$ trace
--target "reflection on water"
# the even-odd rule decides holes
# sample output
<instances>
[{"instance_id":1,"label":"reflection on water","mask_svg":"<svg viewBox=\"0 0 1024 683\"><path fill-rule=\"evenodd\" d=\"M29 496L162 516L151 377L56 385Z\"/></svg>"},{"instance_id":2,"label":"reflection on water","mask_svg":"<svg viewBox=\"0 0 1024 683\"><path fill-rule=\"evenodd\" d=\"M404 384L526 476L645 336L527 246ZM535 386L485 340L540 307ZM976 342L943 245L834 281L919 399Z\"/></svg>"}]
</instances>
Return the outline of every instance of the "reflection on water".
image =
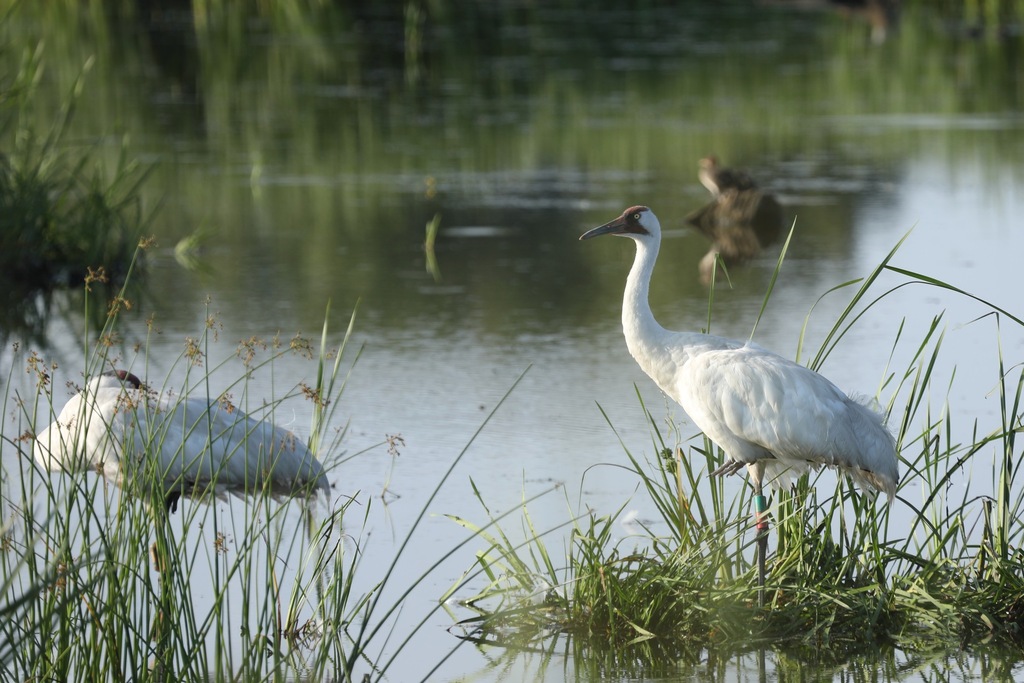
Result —
<instances>
[{"instance_id":1,"label":"reflection on water","mask_svg":"<svg viewBox=\"0 0 1024 683\"><path fill-rule=\"evenodd\" d=\"M22 6L3 30L11 51L32 48L45 33L47 69L32 114L46 126L88 57L95 57L69 130L113 162L124 134L133 152L156 167L143 188L148 206L162 205L151 228L158 243L147 255L145 288L124 320L124 344L147 343L156 375L168 371L185 338L203 326L208 296L225 340L319 330L328 300L344 311L360 305L355 335L366 347L347 391L352 452L399 432L408 443L390 486L402 495L379 523L378 540L397 536L438 476L522 369L532 368L486 429L432 512L480 518L465 480L471 475L495 508L513 508L526 491L564 481L580 506L615 511L634 491L613 467L588 469L596 463L622 463L622 450L594 402L599 403L629 448L642 452L651 442L632 385L659 419L674 419L684 440L693 430L635 368L622 343L618 320L622 281L633 253L622 243L579 249L578 235L632 204L648 204L661 216L666 236L651 292L653 309L670 328L693 329L707 325L707 291L697 272L709 241L686 225L686 217L709 201L693 163L711 151L746 171L782 205L781 225L796 232L756 340L793 358L807 311L827 289L867 273L913 225L898 262L1016 310L1018 297L1005 286L1024 238L1013 227L1024 206L1024 126L1020 63L1012 43L960 40L925 11L909 9L883 44L872 44L868 27L835 16L739 2L578 10L542 4L480 3L406 16L404 7L365 3L318 4L306 13L249 14L233 5L193 12L91 14L78 5ZM823 369L835 383L870 396L913 350L892 344L901 320L914 330L944 309L950 322L944 370L965 364L947 398L965 424L995 415L987 395L996 376L993 331L968 324L980 309L920 288L909 288L858 323ZM744 338L756 319L779 252L763 247L715 291L714 332ZM84 307L72 299L55 319L36 321L35 347L44 333L68 376L80 372ZM348 493L380 489L386 468L373 459L351 462L344 483ZM812 350L846 300L834 295L818 303L803 345ZM423 634L396 670L414 673L418 654L450 648L450 635ZM173 256L176 243L200 229L208 236L195 252L202 267L186 271ZM439 523L425 526L416 540L423 554L450 544L454 531ZM424 268L424 225L440 215L434 251L441 281ZM451 675L480 668L479 655L464 648L449 663ZM551 501L532 511L540 523L565 519L565 501ZM440 580L415 598L429 602L447 588ZM1003 348L1020 353L1015 336ZM382 549L366 563L391 557Z\"/></svg>"},{"instance_id":2,"label":"reflection on water","mask_svg":"<svg viewBox=\"0 0 1024 683\"><path fill-rule=\"evenodd\" d=\"M854 656L843 662L835 662L824 648L812 660L789 653L761 649L723 658L707 651L665 657L661 665L646 665L641 657L631 658L629 652L609 653L585 653L556 637L549 650L524 654L495 649L489 666L473 676L471 680L490 680L495 670L503 672L498 680L510 681L613 680L673 681L686 680L711 681L734 681L738 683L760 683L764 681L834 680L838 681L861 680L884 682L906 680L980 681L989 680L1012 680L1019 666L1016 652L986 651L973 654L962 652L945 653L907 652L888 647ZM571 650L573 667L565 668L561 654Z\"/></svg>"}]
</instances>

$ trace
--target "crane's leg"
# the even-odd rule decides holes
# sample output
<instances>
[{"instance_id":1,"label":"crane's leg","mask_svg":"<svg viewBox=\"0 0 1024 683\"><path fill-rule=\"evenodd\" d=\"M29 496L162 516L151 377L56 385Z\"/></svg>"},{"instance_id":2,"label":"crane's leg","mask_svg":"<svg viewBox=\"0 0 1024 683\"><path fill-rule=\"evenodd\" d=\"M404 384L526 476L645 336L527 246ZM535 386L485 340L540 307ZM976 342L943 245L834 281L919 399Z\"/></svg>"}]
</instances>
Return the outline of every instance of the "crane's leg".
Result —
<instances>
[{"instance_id":1,"label":"crane's leg","mask_svg":"<svg viewBox=\"0 0 1024 683\"><path fill-rule=\"evenodd\" d=\"M154 621L151 627L150 637L155 646L155 657L149 664L155 679L159 681L174 680L172 655L172 625L171 620L178 612L174 603L175 595L170 582L170 543L171 533L168 515L159 507L155 506L151 508L154 524L154 528L157 538L151 546L152 557L158 576L158 594L156 599Z\"/></svg>"},{"instance_id":2,"label":"crane's leg","mask_svg":"<svg viewBox=\"0 0 1024 683\"><path fill-rule=\"evenodd\" d=\"M165 505L168 515L177 511L178 503L181 497L181 491L170 491L165 498Z\"/></svg>"},{"instance_id":3,"label":"crane's leg","mask_svg":"<svg viewBox=\"0 0 1024 683\"><path fill-rule=\"evenodd\" d=\"M758 606L763 608L765 600L766 559L768 532L767 509L767 500L762 491L762 484L760 478L756 478L754 484L755 490L754 497L756 537L756 548L758 575Z\"/></svg>"}]
</instances>

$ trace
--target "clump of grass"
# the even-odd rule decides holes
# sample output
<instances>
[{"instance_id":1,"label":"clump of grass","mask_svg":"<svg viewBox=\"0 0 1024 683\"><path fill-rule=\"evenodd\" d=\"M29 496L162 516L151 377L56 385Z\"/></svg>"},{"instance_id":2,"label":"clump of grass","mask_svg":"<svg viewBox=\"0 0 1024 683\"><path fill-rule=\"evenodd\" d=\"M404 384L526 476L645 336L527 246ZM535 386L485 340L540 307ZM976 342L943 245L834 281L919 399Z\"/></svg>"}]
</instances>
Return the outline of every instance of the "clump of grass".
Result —
<instances>
[{"instance_id":1,"label":"clump of grass","mask_svg":"<svg viewBox=\"0 0 1024 683\"><path fill-rule=\"evenodd\" d=\"M27 159L17 152L11 156L0 156L0 253L5 255L2 265L5 278L39 288L83 283L90 267L106 263L112 277L123 278L145 226L138 185L145 177L127 159L123 149L113 181L108 182L98 170L87 170L88 154L76 160L56 150L53 142L47 142L39 157Z\"/></svg>"},{"instance_id":2,"label":"clump of grass","mask_svg":"<svg viewBox=\"0 0 1024 683\"><path fill-rule=\"evenodd\" d=\"M753 526L748 486L728 495L721 481L705 478L721 457L710 442L684 449L667 441L653 416L644 409L651 426L653 462L637 457L623 444L633 474L659 514L657 533L652 526L637 536L615 541L612 516L584 515L576 523L564 564L552 560L543 535L529 528L524 543L512 543L498 533L477 559L490 580L469 604L477 615L461 622L467 637L478 642L543 650L556 635L597 661L655 665L668 654L677 661L718 660L770 648L780 656L831 666L897 648L907 651L948 651L963 648L1024 646L1024 523L1024 489L1015 455L1017 433L1021 430L1024 369L1005 367L1001 353L997 381L1002 420L987 434L974 425L969 443L955 440L959 427L945 404L936 412L930 397L946 381L934 375L942 346L941 316L936 316L918 341L912 341L901 323L895 341L912 349L907 369L885 375L881 390L892 393L887 408L898 441L904 474L896 500L913 514L909 530L891 524L889 508L841 480L834 487L805 476L792 489L776 492L772 505L774 550L769 558L766 607L758 608ZM981 301L951 285L891 265L896 248L867 277L836 288L858 287L811 364L817 368L864 314L882 298L907 285L933 286ZM981 454L996 451L992 495L971 493L971 486L949 487L977 462L976 473L989 468ZM880 295L872 292L886 271L903 280ZM1008 319L1024 329L1024 322L983 301L997 322ZM545 599L537 601L534 576L544 575ZM920 503L904 492L925 491Z\"/></svg>"},{"instance_id":3,"label":"clump of grass","mask_svg":"<svg viewBox=\"0 0 1024 683\"><path fill-rule=\"evenodd\" d=\"M111 173L98 144L84 149L67 140L68 129L92 62L86 62L53 123L45 130L35 117L32 102L43 70L44 52L42 43L9 62L17 66L0 83L0 341L13 337L42 342L48 314L53 307L54 292L89 281L103 289L106 296L113 297L126 277L151 216L143 210L141 187L149 173L130 157L127 139L123 140ZM103 318L89 320L96 330L103 326Z\"/></svg>"},{"instance_id":4,"label":"clump of grass","mask_svg":"<svg viewBox=\"0 0 1024 683\"><path fill-rule=\"evenodd\" d=\"M140 187L148 174L130 157L127 144L123 143L112 174L106 173L93 148L78 152L64 139L91 64L87 62L50 130L40 132L29 105L42 70L44 52L41 44L35 51L25 54L12 80L0 95L0 130L7 130L0 159L0 275L5 283L16 283L20 291L83 283L90 269L103 265L110 277L119 280L125 276L148 220L142 208Z\"/></svg>"}]
</instances>

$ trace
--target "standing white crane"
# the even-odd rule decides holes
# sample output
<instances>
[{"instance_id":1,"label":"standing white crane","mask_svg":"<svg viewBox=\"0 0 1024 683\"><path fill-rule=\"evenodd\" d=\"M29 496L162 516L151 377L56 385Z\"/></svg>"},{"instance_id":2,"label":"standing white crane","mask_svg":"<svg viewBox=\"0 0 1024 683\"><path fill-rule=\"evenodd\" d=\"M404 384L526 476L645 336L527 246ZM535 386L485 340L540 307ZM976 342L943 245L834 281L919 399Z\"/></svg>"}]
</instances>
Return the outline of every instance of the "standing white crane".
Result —
<instances>
[{"instance_id":1,"label":"standing white crane","mask_svg":"<svg viewBox=\"0 0 1024 683\"><path fill-rule=\"evenodd\" d=\"M629 351L647 375L683 408L695 425L727 455L724 464L711 475L733 474L746 465L755 493L755 509L758 520L758 554L759 580L763 591L767 525L763 519L767 506L761 485L766 482L779 485L790 476L823 466L837 468L862 486L884 492L891 503L898 484L897 458L894 438L885 426L884 416L845 394L822 375L753 344L706 334L665 330L655 319L648 302L649 285L661 242L661 226L655 214L645 206L632 206L617 218L582 235L581 240L609 234L632 238L637 246L635 259L626 281L622 312L623 329Z\"/></svg>"},{"instance_id":2,"label":"standing white crane","mask_svg":"<svg viewBox=\"0 0 1024 683\"><path fill-rule=\"evenodd\" d=\"M154 483L159 486L169 513L176 510L179 497L199 497L212 493L223 500L229 493L244 497L265 491L276 498L300 496L311 497L320 492L329 498L331 488L321 464L303 442L292 433L269 422L255 420L229 404L192 398L153 397L134 374L121 370L93 377L63 408L55 421L37 435L33 451L36 461L47 470L71 472L92 469L119 486L143 494L149 494Z\"/></svg>"}]
</instances>

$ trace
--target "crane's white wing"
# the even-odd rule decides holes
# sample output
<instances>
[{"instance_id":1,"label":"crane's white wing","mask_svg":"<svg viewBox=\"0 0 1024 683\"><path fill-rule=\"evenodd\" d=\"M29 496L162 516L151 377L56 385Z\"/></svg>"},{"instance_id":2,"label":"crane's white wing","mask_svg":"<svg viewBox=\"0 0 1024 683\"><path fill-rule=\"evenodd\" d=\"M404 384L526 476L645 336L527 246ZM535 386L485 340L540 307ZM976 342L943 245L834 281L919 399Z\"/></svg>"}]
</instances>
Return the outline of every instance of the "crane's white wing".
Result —
<instances>
[{"instance_id":1,"label":"crane's white wing","mask_svg":"<svg viewBox=\"0 0 1024 683\"><path fill-rule=\"evenodd\" d=\"M266 491L277 497L299 495L317 490L330 491L323 468L303 442L292 433L269 422L255 420L239 410L223 404L196 399L180 399L174 402L162 399L158 405L137 412L131 448L125 447L142 463L147 452L158 456L154 461L167 488L180 488L188 496L192 491L197 495L210 486L220 498L229 493L245 495Z\"/></svg>"},{"instance_id":2,"label":"crane's white wing","mask_svg":"<svg viewBox=\"0 0 1024 683\"><path fill-rule=\"evenodd\" d=\"M846 395L822 375L755 346L746 346L736 349L712 350L693 356L681 369L676 387L680 404L697 426L735 461L747 464L773 457L800 472L811 466L823 465L841 468L862 483L892 494L895 490L897 476L894 444L881 416Z\"/></svg>"}]
</instances>

